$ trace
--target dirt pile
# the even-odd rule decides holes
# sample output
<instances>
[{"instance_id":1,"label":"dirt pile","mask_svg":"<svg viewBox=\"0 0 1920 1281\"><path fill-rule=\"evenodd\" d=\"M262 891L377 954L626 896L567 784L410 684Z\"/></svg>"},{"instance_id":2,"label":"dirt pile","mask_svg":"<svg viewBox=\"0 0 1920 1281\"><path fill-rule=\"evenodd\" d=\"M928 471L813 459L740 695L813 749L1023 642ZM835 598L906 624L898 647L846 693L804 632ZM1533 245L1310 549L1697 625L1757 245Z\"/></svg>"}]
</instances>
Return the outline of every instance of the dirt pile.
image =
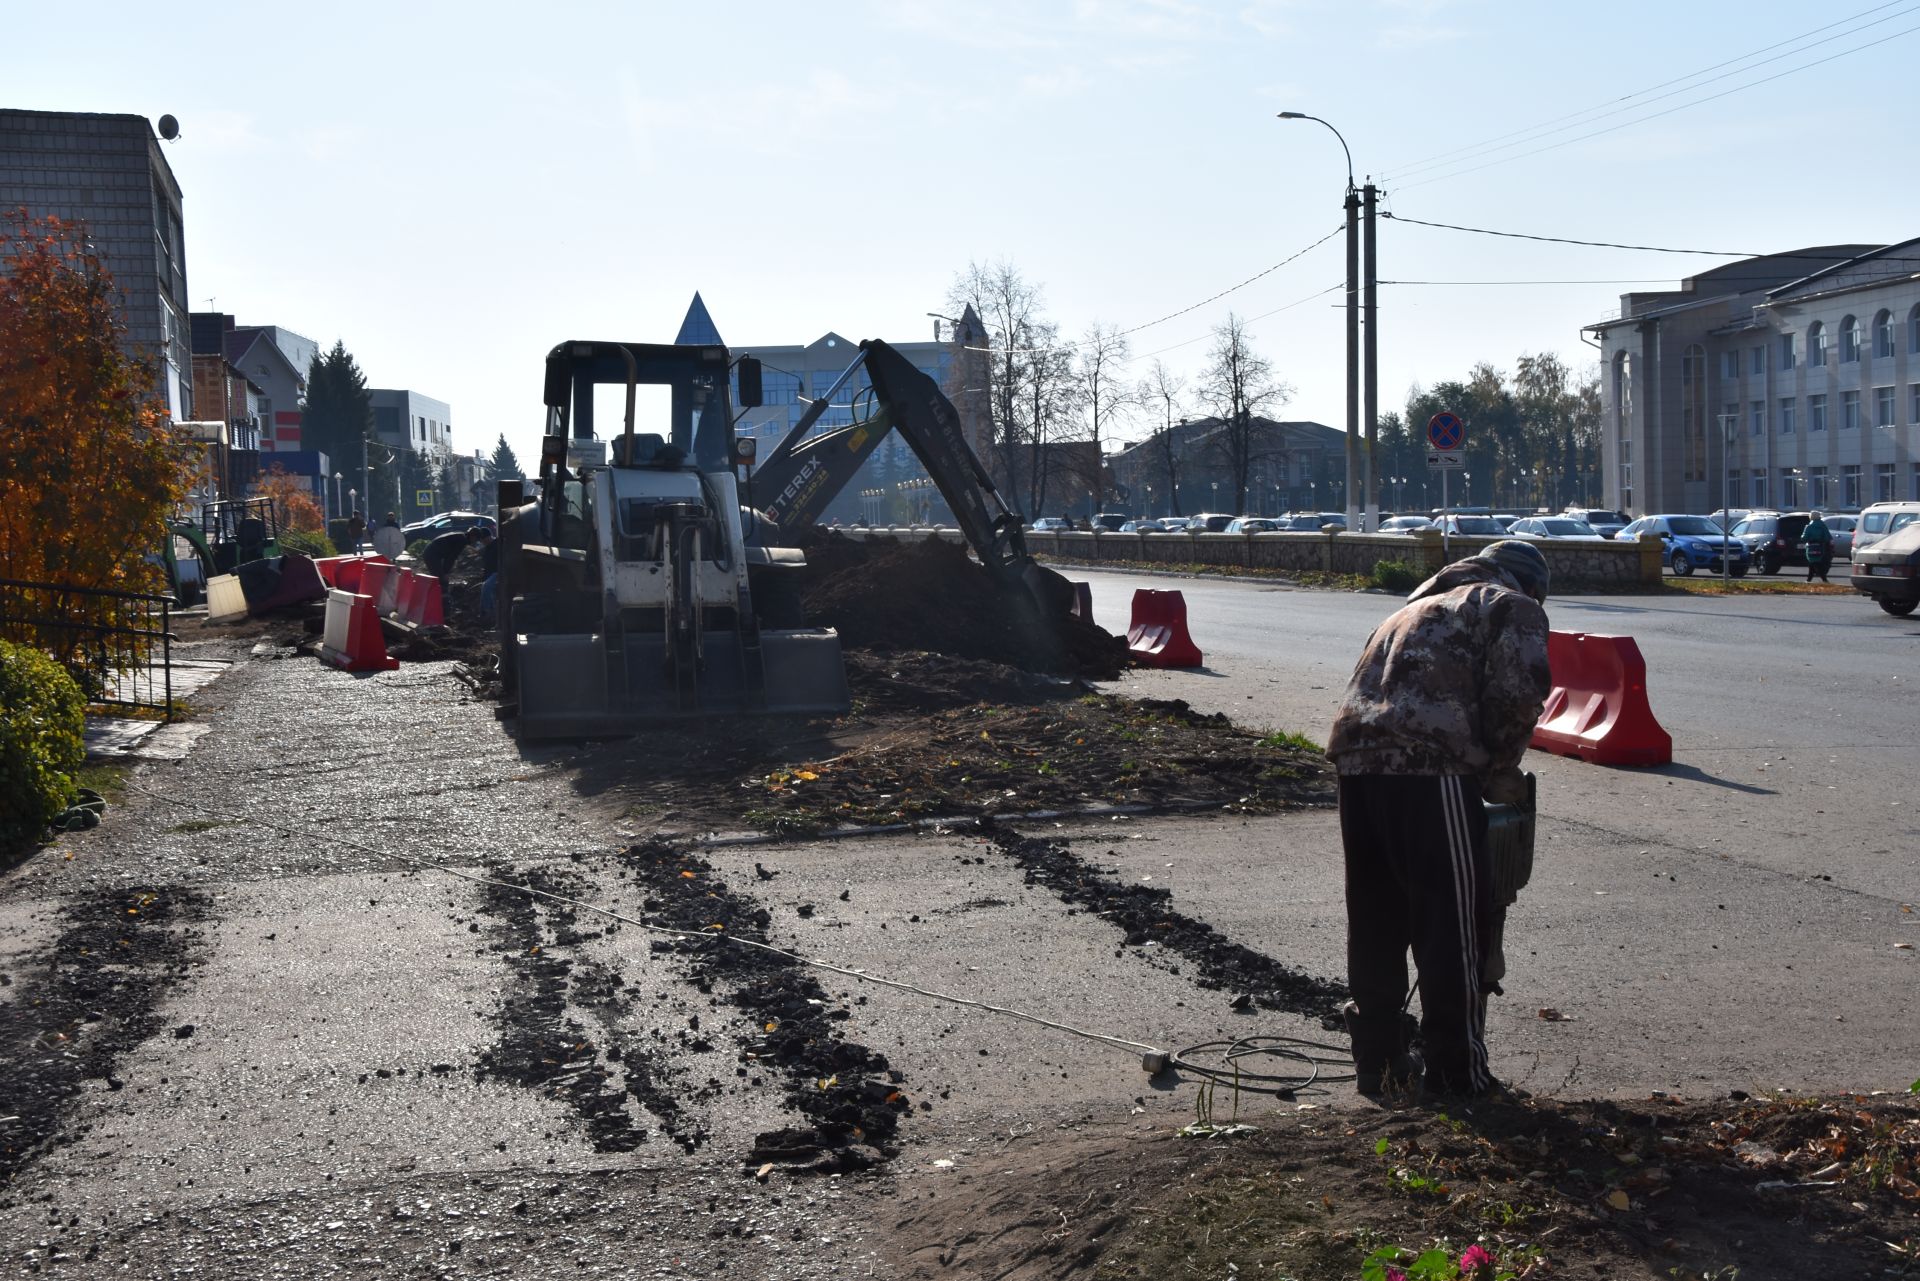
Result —
<instances>
[{"instance_id":1,"label":"dirt pile","mask_svg":"<svg viewBox=\"0 0 1920 1281\"><path fill-rule=\"evenodd\" d=\"M997 662L1026 670L1101 679L1115 679L1128 663L1125 642L1093 624L1053 610L1043 624L1007 594L963 546L937 539L908 543L887 539L856 541L824 530L805 548L808 561L802 599L809 623L837 628L847 650L929 651L959 658Z\"/></svg>"}]
</instances>

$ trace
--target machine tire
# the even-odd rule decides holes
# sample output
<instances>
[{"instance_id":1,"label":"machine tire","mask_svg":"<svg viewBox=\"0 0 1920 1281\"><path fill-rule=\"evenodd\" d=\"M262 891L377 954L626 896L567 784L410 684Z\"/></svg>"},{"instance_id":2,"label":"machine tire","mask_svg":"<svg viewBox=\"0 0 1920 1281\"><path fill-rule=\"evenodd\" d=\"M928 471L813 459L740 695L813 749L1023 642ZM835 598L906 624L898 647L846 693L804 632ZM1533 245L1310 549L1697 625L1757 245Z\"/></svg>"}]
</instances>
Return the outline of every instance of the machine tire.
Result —
<instances>
[{"instance_id":1,"label":"machine tire","mask_svg":"<svg viewBox=\"0 0 1920 1281\"><path fill-rule=\"evenodd\" d=\"M1737 567L1730 570L1731 576L1735 578L1743 578L1747 575L1749 571L1747 567Z\"/></svg>"},{"instance_id":2,"label":"machine tire","mask_svg":"<svg viewBox=\"0 0 1920 1281\"><path fill-rule=\"evenodd\" d=\"M1762 557L1757 561L1759 572L1770 575L1778 573L1781 567L1781 560L1777 557Z\"/></svg>"},{"instance_id":3,"label":"machine tire","mask_svg":"<svg viewBox=\"0 0 1920 1281\"><path fill-rule=\"evenodd\" d=\"M1876 597L1877 604L1888 614L1898 617L1905 617L1913 613L1919 601L1912 599L1897 600L1889 597Z\"/></svg>"},{"instance_id":4,"label":"machine tire","mask_svg":"<svg viewBox=\"0 0 1920 1281\"><path fill-rule=\"evenodd\" d=\"M1692 576L1695 567L1686 553L1679 551L1672 553L1671 562L1671 567L1674 573L1679 576Z\"/></svg>"}]
</instances>

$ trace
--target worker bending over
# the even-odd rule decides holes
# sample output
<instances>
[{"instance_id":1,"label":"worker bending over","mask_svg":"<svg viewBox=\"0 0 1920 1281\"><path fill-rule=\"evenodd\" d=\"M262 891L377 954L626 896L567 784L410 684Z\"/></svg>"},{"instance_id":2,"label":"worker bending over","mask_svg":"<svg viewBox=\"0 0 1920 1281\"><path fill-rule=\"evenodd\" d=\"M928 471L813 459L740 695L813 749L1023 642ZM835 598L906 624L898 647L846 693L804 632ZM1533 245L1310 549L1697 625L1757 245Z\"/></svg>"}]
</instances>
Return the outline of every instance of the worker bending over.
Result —
<instances>
[{"instance_id":1,"label":"worker bending over","mask_svg":"<svg viewBox=\"0 0 1920 1281\"><path fill-rule=\"evenodd\" d=\"M1505 539L1429 578L1369 638L1334 721L1327 750L1338 772L1338 804L1345 857L1351 1033L1360 1092L1409 1087L1418 1071L1408 1047L1402 1015L1409 993L1406 953L1411 947L1420 979L1426 1094L1477 1097L1500 1089L1489 1069L1484 1033L1486 948L1494 917L1484 801L1522 802L1527 792L1519 765L1550 688L1545 601L1550 575L1543 553L1527 542Z\"/></svg>"}]
</instances>

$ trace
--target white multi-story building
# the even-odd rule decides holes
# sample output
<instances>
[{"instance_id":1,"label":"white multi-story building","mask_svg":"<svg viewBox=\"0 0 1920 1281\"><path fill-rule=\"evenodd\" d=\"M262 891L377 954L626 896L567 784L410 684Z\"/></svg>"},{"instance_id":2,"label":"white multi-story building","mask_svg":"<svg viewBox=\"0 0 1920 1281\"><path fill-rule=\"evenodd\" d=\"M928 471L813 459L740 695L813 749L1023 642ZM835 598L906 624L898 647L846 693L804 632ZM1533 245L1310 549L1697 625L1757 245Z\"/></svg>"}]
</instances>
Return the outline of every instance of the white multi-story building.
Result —
<instances>
[{"instance_id":1,"label":"white multi-story building","mask_svg":"<svg viewBox=\"0 0 1920 1281\"><path fill-rule=\"evenodd\" d=\"M1625 294L1619 315L1589 326L1602 348L1606 503L1639 513L1707 511L1722 506L1851 509L1876 501L1920 498L1920 239L1880 247L1851 245L1811 248L1733 263L1690 278L1675 292Z\"/></svg>"}]
</instances>

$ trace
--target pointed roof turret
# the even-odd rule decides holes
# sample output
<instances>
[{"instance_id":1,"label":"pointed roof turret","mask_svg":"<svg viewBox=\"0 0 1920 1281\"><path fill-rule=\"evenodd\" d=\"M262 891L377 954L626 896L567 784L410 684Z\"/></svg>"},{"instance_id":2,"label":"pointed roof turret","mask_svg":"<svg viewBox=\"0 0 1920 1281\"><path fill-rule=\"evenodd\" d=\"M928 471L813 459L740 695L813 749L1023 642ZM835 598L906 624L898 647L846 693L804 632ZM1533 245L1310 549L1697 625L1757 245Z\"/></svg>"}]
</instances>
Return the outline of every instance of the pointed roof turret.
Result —
<instances>
[{"instance_id":1,"label":"pointed roof turret","mask_svg":"<svg viewBox=\"0 0 1920 1281\"><path fill-rule=\"evenodd\" d=\"M680 345L724 345L698 291L696 291L674 342Z\"/></svg>"}]
</instances>

